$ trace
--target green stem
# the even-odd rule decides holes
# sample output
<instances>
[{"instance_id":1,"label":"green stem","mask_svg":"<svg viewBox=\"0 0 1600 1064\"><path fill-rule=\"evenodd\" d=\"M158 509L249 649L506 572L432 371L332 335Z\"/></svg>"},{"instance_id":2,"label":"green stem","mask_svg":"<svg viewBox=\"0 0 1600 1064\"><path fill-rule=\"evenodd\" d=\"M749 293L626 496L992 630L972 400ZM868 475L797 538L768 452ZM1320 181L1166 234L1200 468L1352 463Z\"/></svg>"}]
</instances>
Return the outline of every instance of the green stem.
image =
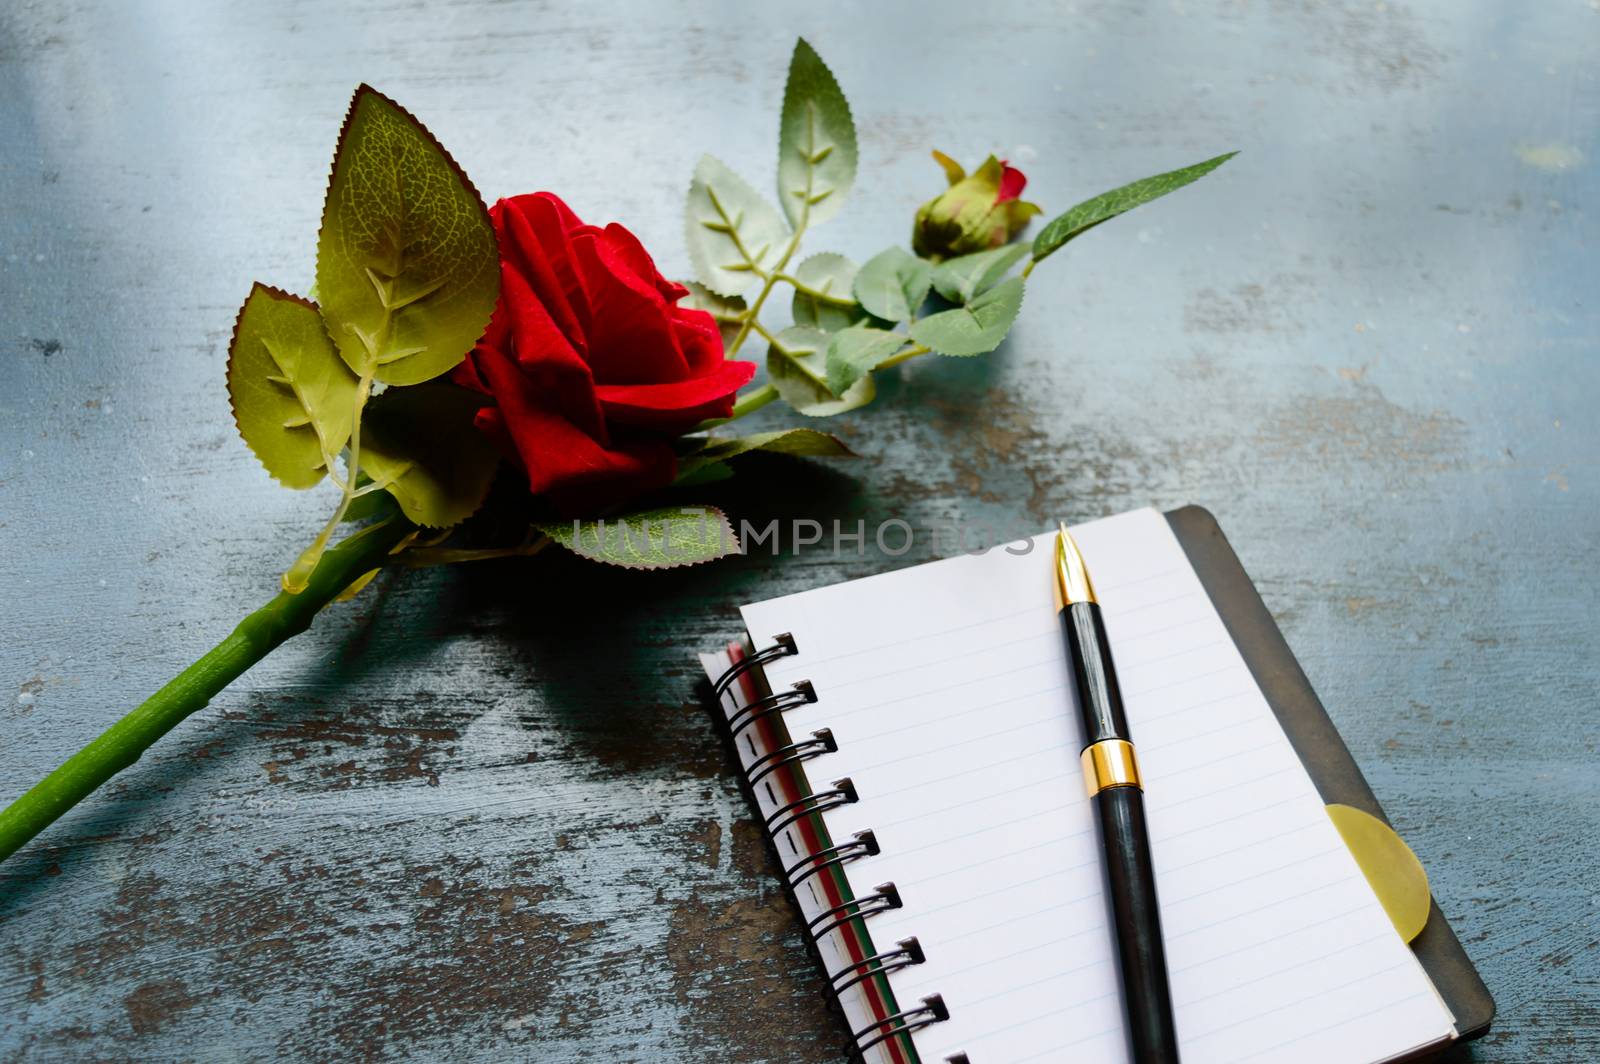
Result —
<instances>
[{"instance_id":1,"label":"green stem","mask_svg":"<svg viewBox=\"0 0 1600 1064\"><path fill-rule=\"evenodd\" d=\"M771 271L761 275L763 280L763 287L754 301L744 313L744 320L732 343L727 347L726 356L732 359L757 323L761 310L775 285L795 253L808 226L809 214L809 181L808 177L808 198L798 223L783 254Z\"/></svg>"},{"instance_id":2,"label":"green stem","mask_svg":"<svg viewBox=\"0 0 1600 1064\"><path fill-rule=\"evenodd\" d=\"M777 399L779 395L777 388L773 385L768 383L743 395L739 396L734 405L728 421L734 420L747 415L761 408Z\"/></svg>"},{"instance_id":3,"label":"green stem","mask_svg":"<svg viewBox=\"0 0 1600 1064\"><path fill-rule=\"evenodd\" d=\"M204 705L223 688L288 639L306 630L317 613L356 579L382 564L386 555L415 529L409 522L397 518L354 534L324 554L299 594L280 593L267 604L244 618L228 637L0 812L0 862L5 860L56 819L120 771L134 764L153 743Z\"/></svg>"},{"instance_id":4,"label":"green stem","mask_svg":"<svg viewBox=\"0 0 1600 1064\"><path fill-rule=\"evenodd\" d=\"M774 280L789 284L798 291L816 300L844 308L853 308L857 306L856 301L848 291L843 295L832 294L809 287L793 275L786 273L778 273L774 275Z\"/></svg>"},{"instance_id":5,"label":"green stem","mask_svg":"<svg viewBox=\"0 0 1600 1064\"><path fill-rule=\"evenodd\" d=\"M885 369L899 364L921 355L930 353L931 349L924 345L916 344L878 364L874 369Z\"/></svg>"}]
</instances>

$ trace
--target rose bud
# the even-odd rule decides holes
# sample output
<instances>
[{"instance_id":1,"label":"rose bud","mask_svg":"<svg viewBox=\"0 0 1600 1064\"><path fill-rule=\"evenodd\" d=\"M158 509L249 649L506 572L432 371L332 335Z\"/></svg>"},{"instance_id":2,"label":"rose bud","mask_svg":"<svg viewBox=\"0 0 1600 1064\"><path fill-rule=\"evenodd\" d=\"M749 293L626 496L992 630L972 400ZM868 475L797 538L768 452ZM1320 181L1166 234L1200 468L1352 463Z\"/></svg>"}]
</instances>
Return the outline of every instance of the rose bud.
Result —
<instances>
[{"instance_id":1,"label":"rose bud","mask_svg":"<svg viewBox=\"0 0 1600 1064\"><path fill-rule=\"evenodd\" d=\"M913 230L913 248L919 256L933 261L999 247L1021 232L1041 208L1019 198L1027 182L1022 172L991 155L969 176L960 164L936 149L932 155L945 171L950 188L918 209Z\"/></svg>"},{"instance_id":2,"label":"rose bud","mask_svg":"<svg viewBox=\"0 0 1600 1064\"><path fill-rule=\"evenodd\" d=\"M709 313L678 305L688 290L662 276L637 238L621 225L586 225L554 194L542 192L500 200L490 211L499 245L502 296L484 335L454 375L455 381L486 396L476 424L524 469L531 492L565 514L588 515L636 495L667 486L675 477L676 463L671 441L705 419L729 416L736 392L756 373L754 363L726 359L718 325Z\"/></svg>"}]
</instances>

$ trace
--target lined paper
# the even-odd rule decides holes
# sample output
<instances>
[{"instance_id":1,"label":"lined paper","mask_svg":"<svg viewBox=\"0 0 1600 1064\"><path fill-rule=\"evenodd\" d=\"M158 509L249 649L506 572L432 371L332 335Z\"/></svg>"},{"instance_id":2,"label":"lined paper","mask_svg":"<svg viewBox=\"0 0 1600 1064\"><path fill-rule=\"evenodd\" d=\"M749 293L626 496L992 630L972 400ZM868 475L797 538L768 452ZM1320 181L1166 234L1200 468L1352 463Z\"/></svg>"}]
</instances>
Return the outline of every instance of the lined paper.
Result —
<instances>
[{"instance_id":1,"label":"lined paper","mask_svg":"<svg viewBox=\"0 0 1600 1064\"><path fill-rule=\"evenodd\" d=\"M939 992L952 1017L914 1034L926 1064L963 1050L975 1064L1127 1060L1096 830L1080 773L1078 725L1050 584L1053 535L1042 535L1026 554L1016 545L746 606L742 615L757 646L790 631L800 650L766 669L773 689L809 678L819 700L784 715L793 738L828 726L840 749L805 766L814 786L848 775L861 801L823 814L834 840L872 828L883 852L847 866L857 891L888 879L899 887L905 907L870 918L868 927L879 950L916 935L928 960L888 977L902 1009ZM1452 1036L1453 1020L1408 947L1400 940L1323 810L1322 802L1167 524L1156 510L1142 510L1074 527L1102 605L1143 774L1178 1031L1185 1063L1295 1060L1297 1064L1384 1060Z\"/></svg>"}]
</instances>

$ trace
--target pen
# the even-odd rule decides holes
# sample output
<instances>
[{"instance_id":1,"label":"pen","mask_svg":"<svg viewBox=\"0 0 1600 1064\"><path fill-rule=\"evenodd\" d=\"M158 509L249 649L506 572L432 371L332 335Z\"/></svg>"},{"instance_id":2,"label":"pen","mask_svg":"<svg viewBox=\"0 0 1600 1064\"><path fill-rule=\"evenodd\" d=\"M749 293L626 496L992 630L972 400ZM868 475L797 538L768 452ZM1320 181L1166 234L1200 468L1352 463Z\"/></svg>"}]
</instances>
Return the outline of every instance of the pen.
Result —
<instances>
[{"instance_id":1,"label":"pen","mask_svg":"<svg viewBox=\"0 0 1600 1064\"><path fill-rule=\"evenodd\" d=\"M1062 522L1057 537L1056 572L1061 621L1082 721L1082 763L1086 787L1096 811L1104 854L1105 887L1115 939L1130 1050L1135 1064L1177 1064L1179 1057L1143 800L1142 783L1100 608L1082 555Z\"/></svg>"}]
</instances>

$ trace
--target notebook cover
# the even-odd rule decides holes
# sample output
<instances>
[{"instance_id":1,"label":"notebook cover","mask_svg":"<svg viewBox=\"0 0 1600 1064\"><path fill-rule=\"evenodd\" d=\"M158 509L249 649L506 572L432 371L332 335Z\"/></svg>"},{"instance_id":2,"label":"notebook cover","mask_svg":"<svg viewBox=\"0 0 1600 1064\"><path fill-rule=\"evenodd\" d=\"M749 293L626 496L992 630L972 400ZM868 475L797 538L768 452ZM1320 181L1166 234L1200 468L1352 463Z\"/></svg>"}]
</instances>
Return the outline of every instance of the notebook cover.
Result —
<instances>
[{"instance_id":1,"label":"notebook cover","mask_svg":"<svg viewBox=\"0 0 1600 1064\"><path fill-rule=\"evenodd\" d=\"M1347 804L1389 822L1377 800L1211 512L1193 504L1164 514L1231 636L1325 802ZM1487 1032L1496 1008L1492 997L1434 899L1426 925L1411 947L1452 1013L1461 1039L1474 1039Z\"/></svg>"}]
</instances>

